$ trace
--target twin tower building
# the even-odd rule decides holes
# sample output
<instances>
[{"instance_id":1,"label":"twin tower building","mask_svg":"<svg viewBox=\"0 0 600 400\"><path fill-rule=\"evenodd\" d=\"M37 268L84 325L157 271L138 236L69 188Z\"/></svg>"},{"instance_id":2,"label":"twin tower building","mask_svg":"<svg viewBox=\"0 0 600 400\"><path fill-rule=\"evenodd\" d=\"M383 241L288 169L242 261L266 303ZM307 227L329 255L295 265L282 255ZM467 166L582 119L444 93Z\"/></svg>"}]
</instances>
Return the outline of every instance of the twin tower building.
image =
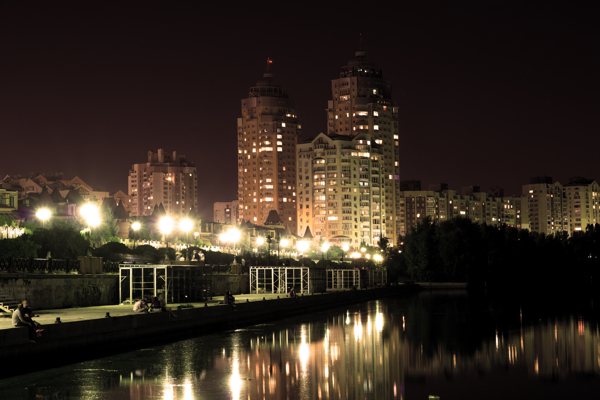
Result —
<instances>
[{"instance_id":1,"label":"twin tower building","mask_svg":"<svg viewBox=\"0 0 600 400\"><path fill-rule=\"evenodd\" d=\"M287 91L274 81L269 59L263 79L250 89L249 97L242 100L242 116L238 120L238 186L239 220L263 225L272 211L276 211L282 222L295 234L309 237L308 232L317 240L321 238L333 245L347 243L354 248L361 243L376 244L381 237L387 237L395 245L400 231L399 129L398 120L398 109L393 103L391 82L384 79L382 71L366 59L366 52L359 48L354 59L341 69L340 77L332 80L332 99L327 104L327 131L305 140L301 140L301 125L294 104Z\"/></svg>"}]
</instances>

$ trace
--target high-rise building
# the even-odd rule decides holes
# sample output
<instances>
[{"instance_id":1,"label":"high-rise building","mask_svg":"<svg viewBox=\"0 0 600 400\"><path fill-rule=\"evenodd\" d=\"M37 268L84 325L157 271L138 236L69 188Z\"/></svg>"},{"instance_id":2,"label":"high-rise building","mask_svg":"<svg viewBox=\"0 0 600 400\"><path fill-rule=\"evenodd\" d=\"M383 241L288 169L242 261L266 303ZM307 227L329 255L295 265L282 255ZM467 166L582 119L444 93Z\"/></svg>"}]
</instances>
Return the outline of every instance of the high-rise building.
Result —
<instances>
[{"instance_id":1,"label":"high-rise building","mask_svg":"<svg viewBox=\"0 0 600 400\"><path fill-rule=\"evenodd\" d=\"M298 234L303 236L308 227L313 234L316 241L322 238L333 244L347 243L356 247L362 242L373 245L386 235L386 227L383 223L383 206L384 200L383 147L374 143L368 133L360 133L354 136L346 135L326 135L321 133L317 137L300 142L297 146L298 168Z\"/></svg>"},{"instance_id":2,"label":"high-rise building","mask_svg":"<svg viewBox=\"0 0 600 400\"><path fill-rule=\"evenodd\" d=\"M355 54L356 58L343 67L339 78L332 80L332 99L328 104L328 135L341 135L354 136L361 133L369 134L372 141L380 147L383 153L380 161L383 178L383 184L382 195L385 199L381 212L382 225L385 225L386 236L395 244L400 231L399 210L399 194L400 190L399 171L399 138L398 109L392 100L392 85L390 81L384 79L381 69L377 68L372 62L366 60L366 52L362 50L362 44L359 49Z\"/></svg>"},{"instance_id":3,"label":"high-rise building","mask_svg":"<svg viewBox=\"0 0 600 400\"><path fill-rule=\"evenodd\" d=\"M587 225L594 225L600 222L600 187L595 180L581 177L573 177L563 187L564 214L563 216L564 224L563 229L568 230L570 235L578 231L585 231Z\"/></svg>"},{"instance_id":4,"label":"high-rise building","mask_svg":"<svg viewBox=\"0 0 600 400\"><path fill-rule=\"evenodd\" d=\"M294 233L297 229L296 212L296 171L295 148L301 129L292 99L288 96L288 90L275 83L271 69L271 60L267 61L267 70L255 86L250 88L249 97L241 101L242 118L238 118L238 185L239 219L261 224L266 220L271 210L276 210L282 220Z\"/></svg>"},{"instance_id":5,"label":"high-rise building","mask_svg":"<svg viewBox=\"0 0 600 400\"><path fill-rule=\"evenodd\" d=\"M156 152L148 151L148 162L139 164L134 164L129 172L128 185L128 193L132 197L131 216L146 216L151 215L156 205L162 204L168 215L178 218L185 216L198 209L197 173L195 165L186 159L185 155L178 155L176 151L165 153L162 148Z\"/></svg>"},{"instance_id":6,"label":"high-rise building","mask_svg":"<svg viewBox=\"0 0 600 400\"><path fill-rule=\"evenodd\" d=\"M215 202L213 208L213 221L217 223L226 224L238 224L238 218L239 204L238 200L227 202Z\"/></svg>"},{"instance_id":7,"label":"high-rise building","mask_svg":"<svg viewBox=\"0 0 600 400\"><path fill-rule=\"evenodd\" d=\"M531 178L530 184L522 186L522 191L523 197L527 198L527 203L523 205L522 214L522 228L535 232L546 234L553 234L560 231L567 230L569 222L565 215L566 211L566 205L563 201L563 186L559 181L553 182L551 177L544 176Z\"/></svg>"}]
</instances>

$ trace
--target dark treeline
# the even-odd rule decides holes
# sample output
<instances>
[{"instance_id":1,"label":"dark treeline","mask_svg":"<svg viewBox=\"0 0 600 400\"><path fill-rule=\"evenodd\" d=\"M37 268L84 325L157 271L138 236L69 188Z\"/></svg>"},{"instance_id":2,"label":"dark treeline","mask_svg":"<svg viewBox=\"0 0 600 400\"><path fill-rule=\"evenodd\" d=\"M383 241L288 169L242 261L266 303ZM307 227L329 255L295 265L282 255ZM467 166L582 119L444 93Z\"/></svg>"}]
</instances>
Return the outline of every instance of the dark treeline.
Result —
<instances>
[{"instance_id":1,"label":"dark treeline","mask_svg":"<svg viewBox=\"0 0 600 400\"><path fill-rule=\"evenodd\" d=\"M598 257L600 252L600 225L588 226L585 231L575 232L570 238L566 232L560 232L554 235L546 235L505 226L495 227L479 224L463 218L437 223L427 219L422 222L407 235L398 241L403 243L390 254L386 262L391 278L407 281L467 282L471 288L513 290L522 293L537 292L541 290L556 291L584 290L595 284L600 266Z\"/></svg>"}]
</instances>

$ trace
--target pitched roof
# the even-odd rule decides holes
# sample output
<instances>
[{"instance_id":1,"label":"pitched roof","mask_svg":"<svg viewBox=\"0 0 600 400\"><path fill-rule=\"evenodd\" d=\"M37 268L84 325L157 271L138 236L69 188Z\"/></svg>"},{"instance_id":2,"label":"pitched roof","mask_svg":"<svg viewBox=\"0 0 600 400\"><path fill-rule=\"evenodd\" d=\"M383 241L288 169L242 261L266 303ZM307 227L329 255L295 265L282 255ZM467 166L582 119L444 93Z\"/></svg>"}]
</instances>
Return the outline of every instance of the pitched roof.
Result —
<instances>
[{"instance_id":1,"label":"pitched roof","mask_svg":"<svg viewBox=\"0 0 600 400\"><path fill-rule=\"evenodd\" d=\"M128 213L123 205L122 201L119 201L119 203L115 211L114 212L114 218L119 219L128 219L129 217L129 213Z\"/></svg>"},{"instance_id":2,"label":"pitched roof","mask_svg":"<svg viewBox=\"0 0 600 400\"><path fill-rule=\"evenodd\" d=\"M38 206L53 206L54 204L53 200L51 196L48 191L47 187L44 187L42 191L39 196L38 202Z\"/></svg>"},{"instance_id":3,"label":"pitched roof","mask_svg":"<svg viewBox=\"0 0 600 400\"><path fill-rule=\"evenodd\" d=\"M64 199L60 193L59 189L57 188L55 189L54 189L50 195L50 197L54 203L63 203L64 201Z\"/></svg>"},{"instance_id":4,"label":"pitched roof","mask_svg":"<svg viewBox=\"0 0 600 400\"><path fill-rule=\"evenodd\" d=\"M71 204L75 204L79 206L86 202L85 201L81 196L77 190L71 188L65 197L66 201Z\"/></svg>"},{"instance_id":5,"label":"pitched roof","mask_svg":"<svg viewBox=\"0 0 600 400\"><path fill-rule=\"evenodd\" d=\"M101 212L106 212L109 208L113 213L114 215L117 205L114 198L112 197L106 197L105 199L104 197L101 207Z\"/></svg>"},{"instance_id":6,"label":"pitched roof","mask_svg":"<svg viewBox=\"0 0 600 400\"><path fill-rule=\"evenodd\" d=\"M282 221L277 211L272 209L269 213L264 225L278 225L282 224Z\"/></svg>"},{"instance_id":7,"label":"pitched roof","mask_svg":"<svg viewBox=\"0 0 600 400\"><path fill-rule=\"evenodd\" d=\"M311 233L310 228L307 226L306 230L303 236L303 238L310 238L310 239L314 238L312 234Z\"/></svg>"}]
</instances>

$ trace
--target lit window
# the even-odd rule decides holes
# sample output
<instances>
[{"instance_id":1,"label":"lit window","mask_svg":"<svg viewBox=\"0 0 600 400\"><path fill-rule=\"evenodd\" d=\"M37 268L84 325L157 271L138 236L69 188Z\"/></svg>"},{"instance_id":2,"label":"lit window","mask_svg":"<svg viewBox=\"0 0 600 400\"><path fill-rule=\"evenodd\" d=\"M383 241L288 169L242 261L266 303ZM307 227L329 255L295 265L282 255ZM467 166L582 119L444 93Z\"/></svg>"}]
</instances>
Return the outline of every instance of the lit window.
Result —
<instances>
[{"instance_id":1,"label":"lit window","mask_svg":"<svg viewBox=\"0 0 600 400\"><path fill-rule=\"evenodd\" d=\"M373 114L374 116L378 116L378 111L374 111Z\"/></svg>"},{"instance_id":2,"label":"lit window","mask_svg":"<svg viewBox=\"0 0 600 400\"><path fill-rule=\"evenodd\" d=\"M286 123L284 122L282 122L281 125L282 127L286 127Z\"/></svg>"},{"instance_id":3,"label":"lit window","mask_svg":"<svg viewBox=\"0 0 600 400\"><path fill-rule=\"evenodd\" d=\"M282 152L282 147L277 147L277 151L280 152Z\"/></svg>"},{"instance_id":4,"label":"lit window","mask_svg":"<svg viewBox=\"0 0 600 400\"><path fill-rule=\"evenodd\" d=\"M374 125L373 128L375 130L379 130L379 129L378 125Z\"/></svg>"}]
</instances>

